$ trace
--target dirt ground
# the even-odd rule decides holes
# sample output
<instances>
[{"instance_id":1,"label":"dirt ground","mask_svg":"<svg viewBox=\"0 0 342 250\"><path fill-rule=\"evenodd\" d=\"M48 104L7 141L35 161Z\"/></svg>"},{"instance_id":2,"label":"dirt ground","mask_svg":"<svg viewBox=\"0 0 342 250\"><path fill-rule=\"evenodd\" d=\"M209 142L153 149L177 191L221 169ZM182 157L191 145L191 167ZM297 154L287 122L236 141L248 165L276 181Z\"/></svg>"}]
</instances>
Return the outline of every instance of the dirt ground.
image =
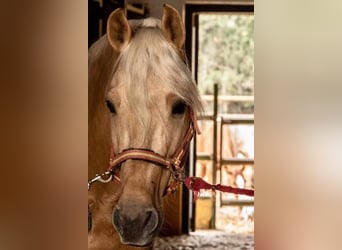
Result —
<instances>
[{"instance_id":1,"label":"dirt ground","mask_svg":"<svg viewBox=\"0 0 342 250\"><path fill-rule=\"evenodd\" d=\"M175 237L169 237L157 238L154 244L153 249L158 250L193 250L197 249L202 250L247 250L254 249L254 234L240 234L228 233L223 231L211 230L200 230L189 234Z\"/></svg>"},{"instance_id":2,"label":"dirt ground","mask_svg":"<svg viewBox=\"0 0 342 250\"><path fill-rule=\"evenodd\" d=\"M201 229L191 233L189 235L185 235L174 237L163 237L157 238L152 249L159 250L214 250L249 250L254 249L254 208L252 207L224 206L226 207L217 207L217 213L216 226L217 230L206 230Z\"/></svg>"}]
</instances>

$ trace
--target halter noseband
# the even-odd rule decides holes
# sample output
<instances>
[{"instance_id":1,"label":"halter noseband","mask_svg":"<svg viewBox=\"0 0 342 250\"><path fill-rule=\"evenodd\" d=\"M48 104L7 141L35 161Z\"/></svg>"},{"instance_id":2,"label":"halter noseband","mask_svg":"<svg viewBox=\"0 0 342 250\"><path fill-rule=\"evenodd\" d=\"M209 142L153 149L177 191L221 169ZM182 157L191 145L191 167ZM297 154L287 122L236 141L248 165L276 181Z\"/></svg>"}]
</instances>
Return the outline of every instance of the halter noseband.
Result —
<instances>
[{"instance_id":1,"label":"halter noseband","mask_svg":"<svg viewBox=\"0 0 342 250\"><path fill-rule=\"evenodd\" d=\"M183 182L183 168L187 154L189 149L190 143L193 137L196 132L200 135L200 130L199 130L196 117L192 109L189 109L191 120L188 130L173 156L174 157L168 158L163 156L149 149L139 148L132 148L126 149L117 155L115 155L112 148L111 156L109 162L109 168L106 172L101 175L97 175L92 179L88 181L88 191L92 182L99 181L105 183L111 181L113 178L120 182L119 176L118 178L114 173L116 168L120 167L122 163L128 160L140 160L157 164L170 170L172 175L173 179L166 189L163 195L167 194L172 193L177 189L177 185L179 182ZM103 178L105 176L108 178Z\"/></svg>"}]
</instances>

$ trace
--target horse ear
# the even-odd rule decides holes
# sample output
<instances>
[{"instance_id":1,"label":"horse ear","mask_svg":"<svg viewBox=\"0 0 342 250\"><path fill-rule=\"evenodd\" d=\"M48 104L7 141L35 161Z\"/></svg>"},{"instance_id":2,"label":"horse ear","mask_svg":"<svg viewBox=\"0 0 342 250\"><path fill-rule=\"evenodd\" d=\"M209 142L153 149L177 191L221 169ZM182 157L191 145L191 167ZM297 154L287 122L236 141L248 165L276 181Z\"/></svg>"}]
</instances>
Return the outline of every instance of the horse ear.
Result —
<instances>
[{"instance_id":1,"label":"horse ear","mask_svg":"<svg viewBox=\"0 0 342 250\"><path fill-rule=\"evenodd\" d=\"M161 28L164 35L169 42L170 42L179 49L182 49L185 41L185 32L182 20L179 14L176 9L169 5L165 4L164 4L163 8L163 12Z\"/></svg>"},{"instance_id":2,"label":"horse ear","mask_svg":"<svg viewBox=\"0 0 342 250\"><path fill-rule=\"evenodd\" d=\"M131 39L132 33L131 27L130 26L126 18L122 9L117 9L111 13L108 19L107 26L107 36L108 40L111 45L116 51L121 52L129 43Z\"/></svg>"}]
</instances>

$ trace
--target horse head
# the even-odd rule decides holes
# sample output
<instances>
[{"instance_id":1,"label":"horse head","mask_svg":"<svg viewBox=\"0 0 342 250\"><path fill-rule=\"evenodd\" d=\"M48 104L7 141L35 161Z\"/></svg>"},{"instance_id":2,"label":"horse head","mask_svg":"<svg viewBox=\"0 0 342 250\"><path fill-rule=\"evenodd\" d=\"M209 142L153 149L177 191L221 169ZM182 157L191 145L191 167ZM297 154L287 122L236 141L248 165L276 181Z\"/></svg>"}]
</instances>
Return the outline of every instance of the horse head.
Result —
<instances>
[{"instance_id":1,"label":"horse head","mask_svg":"<svg viewBox=\"0 0 342 250\"><path fill-rule=\"evenodd\" d=\"M175 176L171 173L183 166L185 157L183 151L188 147L194 128L194 113L201 108L196 86L192 79L191 74L187 66L184 49L185 33L181 18L177 11L170 6L164 4L164 11L161 21L153 18L141 20L127 20L123 11L119 9L113 12L108 19L106 39L116 57L115 62L109 73L108 81L104 90L104 102L107 108L106 115L111 132L110 141L114 157L120 158L113 168L120 169L119 176L121 183L115 194L115 204L112 208L112 223L119 235L122 243L137 246L145 246L150 244L159 231L163 222L161 203L167 189ZM135 152L146 156L134 155Z\"/></svg>"}]
</instances>

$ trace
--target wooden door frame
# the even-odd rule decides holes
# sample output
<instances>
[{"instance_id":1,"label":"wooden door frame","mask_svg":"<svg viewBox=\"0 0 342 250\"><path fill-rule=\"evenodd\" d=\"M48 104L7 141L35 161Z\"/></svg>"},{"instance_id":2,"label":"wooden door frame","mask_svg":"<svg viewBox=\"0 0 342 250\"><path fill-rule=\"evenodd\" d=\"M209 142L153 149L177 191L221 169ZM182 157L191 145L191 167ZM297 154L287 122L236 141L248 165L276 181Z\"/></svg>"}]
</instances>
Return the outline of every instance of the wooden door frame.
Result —
<instances>
[{"instance_id":1,"label":"wooden door frame","mask_svg":"<svg viewBox=\"0 0 342 250\"><path fill-rule=\"evenodd\" d=\"M198 20L199 14L210 13L254 13L254 1L243 1L239 2L211 3L185 3L185 21L186 37L185 48L192 72L196 83L198 79L198 52L197 54L199 44L198 39L198 27L199 23ZM183 193L182 198L183 202L182 211L183 214L182 233L189 233L189 231L195 231L195 216L196 212L194 203L190 203L191 198L188 190L183 188ZM196 150L194 150L194 157L190 157L193 162L189 166L193 168L189 173L195 173L196 154ZM196 138L194 141L194 149L196 149Z\"/></svg>"}]
</instances>

